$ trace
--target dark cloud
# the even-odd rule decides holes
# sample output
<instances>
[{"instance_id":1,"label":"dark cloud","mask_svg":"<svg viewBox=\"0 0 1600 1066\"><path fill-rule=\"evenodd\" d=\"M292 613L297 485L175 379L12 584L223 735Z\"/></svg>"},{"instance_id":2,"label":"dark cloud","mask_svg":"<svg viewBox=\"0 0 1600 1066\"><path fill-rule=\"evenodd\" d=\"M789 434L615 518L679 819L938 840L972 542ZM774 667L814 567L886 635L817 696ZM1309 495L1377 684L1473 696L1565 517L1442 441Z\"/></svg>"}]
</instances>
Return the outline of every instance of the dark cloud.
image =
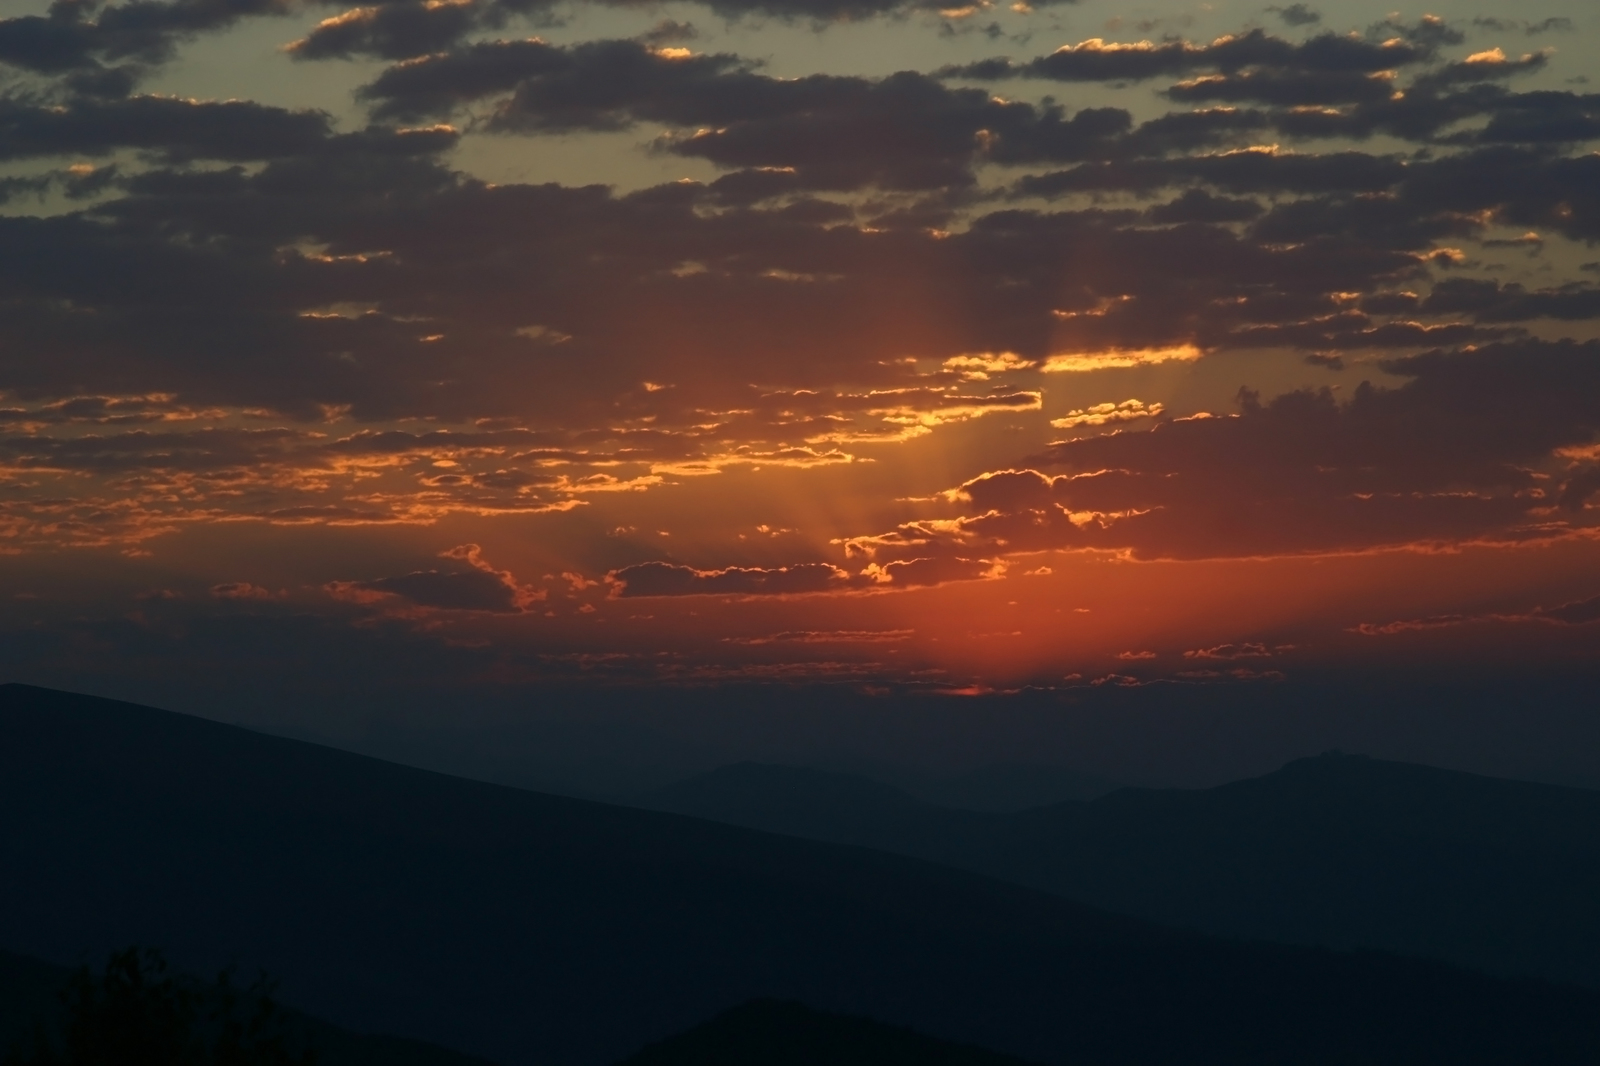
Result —
<instances>
[{"instance_id":1,"label":"dark cloud","mask_svg":"<svg viewBox=\"0 0 1600 1066\"><path fill-rule=\"evenodd\" d=\"M1424 251L1442 239L1471 237L1481 229L1477 221L1451 212L1430 211L1399 197L1370 195L1381 190L1369 188L1368 195L1318 195L1279 204L1257 222L1252 232L1260 240L1286 242L1325 238L1364 242L1376 247Z\"/></svg>"},{"instance_id":2,"label":"dark cloud","mask_svg":"<svg viewBox=\"0 0 1600 1066\"><path fill-rule=\"evenodd\" d=\"M1434 46L1425 35L1369 39L1326 33L1298 43L1256 29L1199 44L1184 40L1122 44L1091 39L1020 64L994 60L943 70L944 76L983 79L1010 77L1040 78L1068 82L1142 80L1160 77L1179 77L1207 70L1231 74L1254 68L1315 73L1373 74L1416 63L1432 56Z\"/></svg>"},{"instance_id":3,"label":"dark cloud","mask_svg":"<svg viewBox=\"0 0 1600 1066\"><path fill-rule=\"evenodd\" d=\"M330 140L331 128L327 114L313 111L292 111L244 101L200 102L161 96L141 96L110 100L80 98L64 106L38 106L12 99L0 100L0 160L53 155L102 155L123 147L157 151L173 159L258 160L307 153Z\"/></svg>"},{"instance_id":4,"label":"dark cloud","mask_svg":"<svg viewBox=\"0 0 1600 1066\"><path fill-rule=\"evenodd\" d=\"M1506 147L1478 150L1408 167L1400 195L1416 208L1465 214L1492 209L1506 225L1544 228L1584 242L1600 237L1600 156L1558 157L1541 150Z\"/></svg>"},{"instance_id":5,"label":"dark cloud","mask_svg":"<svg viewBox=\"0 0 1600 1066\"><path fill-rule=\"evenodd\" d=\"M1397 186L1406 173L1405 164L1399 159L1351 151L1322 154L1297 154L1264 149L1170 159L1150 159L1084 164L1069 170L1023 178L1016 185L1021 193L1032 196L1053 196L1068 193L1102 191L1152 191L1173 186L1203 183L1233 193L1374 193Z\"/></svg>"},{"instance_id":6,"label":"dark cloud","mask_svg":"<svg viewBox=\"0 0 1600 1066\"><path fill-rule=\"evenodd\" d=\"M358 95L374 103L378 117L412 120L432 116L446 116L462 104L511 91L526 78L570 68L573 60L568 50L537 40L483 43L386 69L373 84L364 87Z\"/></svg>"},{"instance_id":7,"label":"dark cloud","mask_svg":"<svg viewBox=\"0 0 1600 1066\"><path fill-rule=\"evenodd\" d=\"M484 43L390 68L362 91L378 118L410 120L445 116L473 101L498 97L484 125L491 131L529 133L619 129L647 121L690 130L658 141L661 150L708 159L724 168L794 168L798 185L813 188L852 188L872 184L895 188L934 188L969 184L971 167L983 157L1002 162L1093 157L1111 150L1132 128L1128 113L1119 109L1086 109L1068 117L1060 107L1004 102L978 89L951 89L935 79L908 71L880 79L818 75L794 79L769 78L735 55L684 55L632 41L599 41L567 48L536 41ZM1173 123L1136 134L1150 141L1183 139Z\"/></svg>"},{"instance_id":8,"label":"dark cloud","mask_svg":"<svg viewBox=\"0 0 1600 1066\"><path fill-rule=\"evenodd\" d=\"M1462 43L1462 34L1435 18L1415 23L1386 22L1372 28L1366 37L1323 34L1299 44L1256 30L1203 44L1182 40L1120 44L1092 39L1025 62L995 59L940 70L940 77L988 80L1027 76L1069 81L1181 79L1163 92L1170 100L1192 103L1267 105L1265 111L1234 112L1239 131L1270 132L1295 139L1366 138L1382 133L1407 139L1467 143L1577 141L1596 138L1594 98L1561 92L1513 93L1496 83L1548 68L1549 54L1543 51L1509 59L1499 48L1435 66L1439 48ZM1488 129L1466 127L1471 120L1488 118ZM1141 146L1129 138L1123 154L1136 154Z\"/></svg>"},{"instance_id":9,"label":"dark cloud","mask_svg":"<svg viewBox=\"0 0 1600 1066\"><path fill-rule=\"evenodd\" d=\"M1497 102L1487 125L1476 139L1481 143L1508 143L1537 144L1579 142L1600 139L1600 94L1576 94L1568 92L1544 91L1509 96Z\"/></svg>"},{"instance_id":10,"label":"dark cloud","mask_svg":"<svg viewBox=\"0 0 1600 1066\"><path fill-rule=\"evenodd\" d=\"M1322 18L1321 14L1304 3L1297 3L1284 7L1273 7L1268 9L1277 13L1281 20L1287 25L1296 27L1316 24L1321 22Z\"/></svg>"},{"instance_id":11,"label":"dark cloud","mask_svg":"<svg viewBox=\"0 0 1600 1066\"><path fill-rule=\"evenodd\" d=\"M1559 502L1560 506L1570 511L1581 512L1591 497L1600 492L1600 465L1591 465L1570 471L1561 491Z\"/></svg>"},{"instance_id":12,"label":"dark cloud","mask_svg":"<svg viewBox=\"0 0 1600 1066\"><path fill-rule=\"evenodd\" d=\"M1195 159L1192 152L1247 146L1265 136L1296 138L1369 137L1382 133L1422 140L1548 141L1582 139L1596 120L1589 100L1569 93L1515 94L1486 82L1544 63L1542 55L1515 61L1485 59L1442 67L1401 90L1377 60L1406 45L1327 35L1296 45L1256 32L1202 46L1178 42L1150 47L1156 52L1210 57L1194 62L1224 71L1173 85L1167 95L1192 103L1266 103L1266 109L1211 108L1168 114L1135 126L1129 113L1119 108L1087 108L1070 115L1051 100L1035 104L1002 100L979 90L948 88L937 79L906 71L880 79L820 75L790 79L768 77L756 65L732 54L695 54L624 39L558 47L538 40L485 42L392 66L361 91L380 120L416 121L442 117L482 104L481 128L506 134L625 129L644 123L671 127L654 145L659 150L706 159L724 168L766 172L768 186L838 190L874 185L884 188L954 190L972 185L974 168L986 162L1009 164L1091 161L1129 164L1125 169L1032 177L1020 187L1031 196L1109 187L1153 188L1169 155L1191 154L1167 169L1258 172L1269 166L1257 151ZM1376 190L1370 174L1359 187L1338 167L1371 161L1356 152L1314 156L1285 155L1274 176L1259 175L1291 192ZM1262 57L1264 64L1233 69L1229 48ZM1144 54L1146 49L1092 45L1084 53ZM1459 122L1486 118L1481 130L1449 133ZM1384 185L1395 183L1399 163L1387 159ZM1287 66L1265 64L1275 54Z\"/></svg>"},{"instance_id":13,"label":"dark cloud","mask_svg":"<svg viewBox=\"0 0 1600 1066\"><path fill-rule=\"evenodd\" d=\"M1366 103L1390 99L1396 91L1391 79L1362 72L1342 71L1296 71L1262 70L1226 75L1215 75L1181 82L1165 91L1165 95L1174 101L1194 103L1215 103L1260 102L1282 107Z\"/></svg>"},{"instance_id":14,"label":"dark cloud","mask_svg":"<svg viewBox=\"0 0 1600 1066\"><path fill-rule=\"evenodd\" d=\"M466 570L421 570L402 575L367 581L332 582L325 590L336 598L361 603L383 596L398 596L418 606L437 609L507 613L519 613L548 596L545 590L522 586L511 572L497 569L484 558L478 544L464 544L440 553L444 557L463 561L471 568Z\"/></svg>"},{"instance_id":15,"label":"dark cloud","mask_svg":"<svg viewBox=\"0 0 1600 1066\"><path fill-rule=\"evenodd\" d=\"M737 18L749 16L764 16L790 20L804 20L818 25L835 22L853 22L876 17L893 17L916 11L938 12L945 9L944 0L707 0L707 5L713 13L725 18ZM1046 0L1040 6L1054 6L1058 4L1075 4L1079 0Z\"/></svg>"},{"instance_id":16,"label":"dark cloud","mask_svg":"<svg viewBox=\"0 0 1600 1066\"><path fill-rule=\"evenodd\" d=\"M279 112L308 147L249 170L154 169L117 178L119 196L76 215L4 219L7 352L46 342L61 354L51 361L0 356L5 386L49 399L88 393L172 392L194 403L229 403L321 419L323 406L349 406L355 417L481 417L548 410L593 419L656 372L642 354L670 344L694 355L689 373L733 409L749 402L717 382L752 349L767 352L766 374L789 385L891 384L887 352L942 359L962 352L1013 351L1037 360L1061 344L1131 347L1226 341L1241 326L1272 326L1285 344L1440 344L1439 336L1348 316L1327 293L1425 292L1429 241L1476 234L1487 218L1581 234L1597 225L1592 161L1502 150L1418 163L1356 153L1317 155L1258 152L1092 165L1023 184L1030 192L1205 188L1146 215L1140 211L981 212L948 237L917 228L862 231L849 205L787 200L804 189L803 175L782 169L743 169L712 185L676 184L623 197L598 189L483 185L451 173L436 156L457 141L451 130L310 136L319 123ZM1252 213L1247 196L1311 196L1270 210L1239 234L1208 224ZM1538 294L1533 305L1558 312L1589 297L1579 290ZM539 388L518 386L508 367L540 366ZM188 153L234 151L220 133L215 148L194 135Z\"/></svg>"},{"instance_id":17,"label":"dark cloud","mask_svg":"<svg viewBox=\"0 0 1600 1066\"><path fill-rule=\"evenodd\" d=\"M1274 653L1265 644L1257 642L1231 643L1200 649L1185 651L1183 657L1193 659L1230 660L1236 659L1270 657Z\"/></svg>"},{"instance_id":18,"label":"dark cloud","mask_svg":"<svg viewBox=\"0 0 1600 1066\"><path fill-rule=\"evenodd\" d=\"M615 570L607 576L616 596L627 598L711 594L764 595L810 593L840 590L851 587L850 575L829 563L803 563L772 569L733 567L720 570L699 570L692 567L662 562L650 562Z\"/></svg>"},{"instance_id":19,"label":"dark cloud","mask_svg":"<svg viewBox=\"0 0 1600 1066\"><path fill-rule=\"evenodd\" d=\"M1385 623L1363 623L1352 630L1366 636L1390 636L1421 631L1446 629L1495 623L1525 624L1532 622L1550 623L1560 626L1580 626L1600 621L1600 595L1586 600L1564 604L1553 608L1537 607L1530 611L1515 613L1470 613L1462 612L1401 620Z\"/></svg>"},{"instance_id":20,"label":"dark cloud","mask_svg":"<svg viewBox=\"0 0 1600 1066\"><path fill-rule=\"evenodd\" d=\"M503 9L494 3L478 2L434 3L423 0L397 0L379 5L355 8L320 23L309 35L287 46L292 57L307 60L353 57L360 54L390 59L401 59L432 53L452 46L470 32L486 25L504 24Z\"/></svg>"},{"instance_id":21,"label":"dark cloud","mask_svg":"<svg viewBox=\"0 0 1600 1066\"><path fill-rule=\"evenodd\" d=\"M1248 221L1261 215L1264 209L1258 202L1248 199L1215 196L1200 188L1191 188L1175 200L1149 209L1148 215L1152 222L1167 224L1196 223L1222 223Z\"/></svg>"},{"instance_id":22,"label":"dark cloud","mask_svg":"<svg viewBox=\"0 0 1600 1066\"><path fill-rule=\"evenodd\" d=\"M693 24L669 19L664 19L639 38L643 43L656 46L678 44L694 40L699 37L699 32Z\"/></svg>"},{"instance_id":23,"label":"dark cloud","mask_svg":"<svg viewBox=\"0 0 1600 1066\"><path fill-rule=\"evenodd\" d=\"M1543 620L1569 625L1580 625L1600 621L1600 595L1583 601L1569 603L1553 608L1539 608L1532 612L1532 617Z\"/></svg>"},{"instance_id":24,"label":"dark cloud","mask_svg":"<svg viewBox=\"0 0 1600 1066\"><path fill-rule=\"evenodd\" d=\"M1431 294L1419 305L1422 312L1438 314L1464 314L1484 322L1517 322L1543 318L1573 321L1600 318L1600 288L1588 283L1568 283L1552 289L1530 290L1515 282L1503 284L1487 279L1450 278L1437 282Z\"/></svg>"},{"instance_id":25,"label":"dark cloud","mask_svg":"<svg viewBox=\"0 0 1600 1066\"><path fill-rule=\"evenodd\" d=\"M662 562L651 562L623 568L606 575L615 596L622 598L721 594L751 596L896 590L999 576L994 561L940 553L929 557L896 559L867 565L855 573L827 563L800 563L772 569L734 567L718 570L704 570Z\"/></svg>"},{"instance_id":26,"label":"dark cloud","mask_svg":"<svg viewBox=\"0 0 1600 1066\"><path fill-rule=\"evenodd\" d=\"M512 612L516 610L515 591L494 575L475 570L460 572L446 572L427 570L366 582L353 583L353 588L400 596L421 606L454 610Z\"/></svg>"},{"instance_id":27,"label":"dark cloud","mask_svg":"<svg viewBox=\"0 0 1600 1066\"><path fill-rule=\"evenodd\" d=\"M131 60L150 65L168 60L177 44L200 33L224 29L245 18L289 13L291 6L286 0L173 0L167 3L145 0L107 6L94 17L98 4L67 0L54 0L45 16L25 16L0 20L0 61L45 74L99 66L102 61Z\"/></svg>"},{"instance_id":28,"label":"dark cloud","mask_svg":"<svg viewBox=\"0 0 1600 1066\"><path fill-rule=\"evenodd\" d=\"M1573 32L1575 27L1571 19L1566 17L1554 16L1536 22L1523 20L1511 20L1494 17L1475 17L1472 21L1475 27L1501 32L1522 32L1530 36L1551 32Z\"/></svg>"},{"instance_id":29,"label":"dark cloud","mask_svg":"<svg viewBox=\"0 0 1600 1066\"><path fill-rule=\"evenodd\" d=\"M1457 85L1504 79L1540 71L1548 66L1548 54L1544 52L1532 53L1510 60L1498 48L1461 61L1448 63L1417 78L1409 88L1413 91L1433 91Z\"/></svg>"}]
</instances>

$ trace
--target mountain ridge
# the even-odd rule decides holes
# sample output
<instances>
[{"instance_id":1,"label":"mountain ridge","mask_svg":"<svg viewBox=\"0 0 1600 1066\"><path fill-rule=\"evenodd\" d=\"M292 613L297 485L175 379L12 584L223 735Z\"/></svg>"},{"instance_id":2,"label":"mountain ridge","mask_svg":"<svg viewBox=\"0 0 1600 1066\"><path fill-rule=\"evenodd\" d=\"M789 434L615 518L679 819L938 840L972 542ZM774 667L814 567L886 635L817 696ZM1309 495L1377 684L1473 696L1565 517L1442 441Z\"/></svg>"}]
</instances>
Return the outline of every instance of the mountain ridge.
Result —
<instances>
[{"instance_id":1,"label":"mountain ridge","mask_svg":"<svg viewBox=\"0 0 1600 1066\"><path fill-rule=\"evenodd\" d=\"M1049 1063L1100 1066L1278 1062L1503 1063L1533 1047L1551 1063L1585 1063L1600 1055L1600 996L1572 987L1490 979L1445 965L1364 953L1338 953L1213 939L1070 903L1033 890L917 860L449 777L148 708L9 685L0 692L0 868L0 946L66 962L130 943L162 944L175 964L201 973L231 961L278 976L283 1002L343 1026L425 1039L514 1066L600 1066L753 997L791 999Z\"/></svg>"},{"instance_id":2,"label":"mountain ridge","mask_svg":"<svg viewBox=\"0 0 1600 1066\"><path fill-rule=\"evenodd\" d=\"M1442 958L1494 972L1537 976L1600 987L1600 922L1589 902L1600 897L1600 791L1526 782L1332 752L1290 762L1272 774L1205 789L1124 788L1090 801L1070 801L1002 816L904 802L868 804L865 790L852 793L857 805L808 802L808 792L837 799L850 793L843 782L802 769L736 763L656 792L644 800L655 807L767 830L888 850L966 868L1165 924L1225 935L1345 948L1362 947Z\"/></svg>"}]
</instances>

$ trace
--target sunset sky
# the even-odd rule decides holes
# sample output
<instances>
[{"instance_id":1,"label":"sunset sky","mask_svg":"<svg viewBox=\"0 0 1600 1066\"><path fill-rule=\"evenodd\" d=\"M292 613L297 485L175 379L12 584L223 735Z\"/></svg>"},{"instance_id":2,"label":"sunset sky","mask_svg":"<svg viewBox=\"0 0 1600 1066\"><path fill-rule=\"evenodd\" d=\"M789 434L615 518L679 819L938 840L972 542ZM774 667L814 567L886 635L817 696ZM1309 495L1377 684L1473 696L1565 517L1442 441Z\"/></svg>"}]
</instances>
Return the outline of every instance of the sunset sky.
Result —
<instances>
[{"instance_id":1,"label":"sunset sky","mask_svg":"<svg viewBox=\"0 0 1600 1066\"><path fill-rule=\"evenodd\" d=\"M7 678L134 696L156 675L315 676L530 686L831 682L858 692L996 693L1145 685L1265 686L1340 670L1565 669L1594 663L1600 644L1600 27L1592 0L1294 3L987 3L954 9L897 0L714 0L710 3L400 0L352 9L306 0L0 0L0 660Z\"/></svg>"}]
</instances>

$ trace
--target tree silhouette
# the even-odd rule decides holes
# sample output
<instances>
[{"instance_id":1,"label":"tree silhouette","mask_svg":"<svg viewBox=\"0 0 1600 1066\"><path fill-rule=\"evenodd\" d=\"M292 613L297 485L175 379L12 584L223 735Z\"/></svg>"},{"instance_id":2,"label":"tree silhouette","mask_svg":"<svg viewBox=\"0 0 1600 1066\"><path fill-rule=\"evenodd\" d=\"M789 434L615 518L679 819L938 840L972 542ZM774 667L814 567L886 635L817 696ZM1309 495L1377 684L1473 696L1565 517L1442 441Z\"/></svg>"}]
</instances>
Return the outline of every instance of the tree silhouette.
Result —
<instances>
[{"instance_id":1,"label":"tree silhouette","mask_svg":"<svg viewBox=\"0 0 1600 1066\"><path fill-rule=\"evenodd\" d=\"M4 1066L314 1066L313 1051L290 1052L284 1014L271 997L271 984L262 977L242 992L234 986L231 971L223 971L211 984L171 974L160 952L131 948L111 954L102 974L97 976L84 966L71 977L60 995L65 1011L54 1034L42 1022L36 1025L32 1054L11 1053Z\"/></svg>"}]
</instances>

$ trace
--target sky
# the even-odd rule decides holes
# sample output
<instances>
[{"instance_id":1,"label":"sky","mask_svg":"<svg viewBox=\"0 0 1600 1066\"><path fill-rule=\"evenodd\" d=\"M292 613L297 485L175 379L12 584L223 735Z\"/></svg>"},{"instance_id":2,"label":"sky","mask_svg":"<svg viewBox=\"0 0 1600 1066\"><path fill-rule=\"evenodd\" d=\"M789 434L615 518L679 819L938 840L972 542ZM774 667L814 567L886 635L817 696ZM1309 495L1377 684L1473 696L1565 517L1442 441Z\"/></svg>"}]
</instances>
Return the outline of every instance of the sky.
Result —
<instances>
[{"instance_id":1,"label":"sky","mask_svg":"<svg viewBox=\"0 0 1600 1066\"><path fill-rule=\"evenodd\" d=\"M1397 12L1386 3L984 3L956 8L899 0L717 0L711 3L401 0L353 8L304 0L0 0L0 674L12 679L199 706L310 707L299 726L338 732L332 692L641 692L817 686L852 697L1087 696L1113 689L1246 692L1334 677L1552 676L1591 669L1600 648L1600 318L1600 29L1587 2L1451 0Z\"/></svg>"}]
</instances>

